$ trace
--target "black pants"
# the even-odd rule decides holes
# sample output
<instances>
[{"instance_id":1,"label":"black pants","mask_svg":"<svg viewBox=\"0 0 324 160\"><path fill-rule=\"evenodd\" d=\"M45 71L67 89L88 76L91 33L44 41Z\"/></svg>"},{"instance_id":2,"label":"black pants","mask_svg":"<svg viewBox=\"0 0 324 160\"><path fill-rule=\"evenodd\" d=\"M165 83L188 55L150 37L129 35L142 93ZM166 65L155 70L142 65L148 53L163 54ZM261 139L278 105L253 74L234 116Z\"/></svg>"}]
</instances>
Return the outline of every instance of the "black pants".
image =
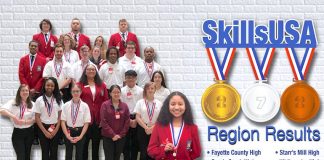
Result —
<instances>
[{"instance_id":1,"label":"black pants","mask_svg":"<svg viewBox=\"0 0 324 160\"><path fill-rule=\"evenodd\" d=\"M42 153L42 160L57 160L58 144L58 134L55 135L52 139L48 139L40 129L39 130L38 132L39 136L40 142ZM50 127L50 125L44 124L43 125L46 130Z\"/></svg>"},{"instance_id":2,"label":"black pants","mask_svg":"<svg viewBox=\"0 0 324 160\"><path fill-rule=\"evenodd\" d=\"M66 151L65 160L72 160L73 146L75 146L76 147L75 160L82 160L83 158L84 147L85 139L85 135L83 138L76 143L71 143L66 137L65 140ZM70 136L72 137L76 137L80 135L82 131L83 127L78 127L74 128L68 127L68 128L70 131Z\"/></svg>"},{"instance_id":3,"label":"black pants","mask_svg":"<svg viewBox=\"0 0 324 160\"><path fill-rule=\"evenodd\" d=\"M140 153L140 160L155 160L151 158L150 158L147 153L147 149L150 139L151 135L147 135L145 132L145 129L140 126L138 126L137 131L137 138L139 143Z\"/></svg>"},{"instance_id":4,"label":"black pants","mask_svg":"<svg viewBox=\"0 0 324 160\"><path fill-rule=\"evenodd\" d=\"M34 129L34 139L38 141L38 125L36 123L33 125ZM40 93L35 93L31 98L33 102L35 102L37 98L41 96Z\"/></svg>"},{"instance_id":5,"label":"black pants","mask_svg":"<svg viewBox=\"0 0 324 160\"><path fill-rule=\"evenodd\" d=\"M113 141L111 138L103 137L103 147L105 156L105 160L119 160L124 147L125 141L126 140L125 137L122 138L116 141Z\"/></svg>"},{"instance_id":6,"label":"black pants","mask_svg":"<svg viewBox=\"0 0 324 160\"><path fill-rule=\"evenodd\" d=\"M138 125L136 128L132 128L130 127L127 134L125 138L126 140L123 153L124 155L124 160L136 160L139 149L137 138L136 133L137 135L137 131Z\"/></svg>"},{"instance_id":7,"label":"black pants","mask_svg":"<svg viewBox=\"0 0 324 160\"><path fill-rule=\"evenodd\" d=\"M99 160L99 148L101 136L101 130L98 125L97 125L94 120L93 124L89 125L89 127L85 136L84 150L83 155L83 159L86 160L88 159L88 148L90 140L91 138L92 142L92 156L91 160Z\"/></svg>"},{"instance_id":8,"label":"black pants","mask_svg":"<svg viewBox=\"0 0 324 160\"><path fill-rule=\"evenodd\" d=\"M33 127L29 127L29 128L20 129L18 128L14 128L12 135L12 143L17 156L17 160L30 160L30 156L32 143L34 138L34 129Z\"/></svg>"}]
</instances>

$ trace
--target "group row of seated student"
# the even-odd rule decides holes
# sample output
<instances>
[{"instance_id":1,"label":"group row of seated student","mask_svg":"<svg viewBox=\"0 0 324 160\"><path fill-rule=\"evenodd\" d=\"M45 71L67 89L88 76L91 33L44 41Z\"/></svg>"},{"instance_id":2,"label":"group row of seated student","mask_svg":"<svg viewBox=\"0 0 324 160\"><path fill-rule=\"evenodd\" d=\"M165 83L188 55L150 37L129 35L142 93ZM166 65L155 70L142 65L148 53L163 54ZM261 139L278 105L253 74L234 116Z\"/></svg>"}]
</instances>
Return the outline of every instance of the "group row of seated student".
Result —
<instances>
[{"instance_id":1,"label":"group row of seated student","mask_svg":"<svg viewBox=\"0 0 324 160\"><path fill-rule=\"evenodd\" d=\"M83 92L80 85L74 84L71 91L73 99L63 104L59 90L57 81L54 77L50 77L44 81L41 93L42 95L33 103L30 98L30 91L28 85L20 85L15 99L9 101L0 108L0 114L10 118L14 126L12 137L12 143L16 153L18 160L30 159L30 156L34 130L32 125L36 122L39 127L39 133L43 160L50 159L57 159L58 139L58 130L62 128L66 140L65 144L66 148L65 159L72 160L73 146L76 146L75 159L85 159L84 154L88 149L84 144L86 143L86 133L89 129L92 120L90 108L87 103L81 99ZM145 85L142 98L135 105L136 120L139 125L137 132L137 139L140 143L140 159L195 159L199 157L201 150L197 126L193 122L192 110L189 102L185 95L178 91L174 92L167 96L163 104L154 98L155 86L152 82ZM106 160L119 160L122 152L127 141L127 136L130 124L130 111L127 104L122 101L122 89L117 85L110 86L110 99L103 102L100 111L100 120L101 132L99 133L103 138L103 147Z\"/></svg>"}]
</instances>

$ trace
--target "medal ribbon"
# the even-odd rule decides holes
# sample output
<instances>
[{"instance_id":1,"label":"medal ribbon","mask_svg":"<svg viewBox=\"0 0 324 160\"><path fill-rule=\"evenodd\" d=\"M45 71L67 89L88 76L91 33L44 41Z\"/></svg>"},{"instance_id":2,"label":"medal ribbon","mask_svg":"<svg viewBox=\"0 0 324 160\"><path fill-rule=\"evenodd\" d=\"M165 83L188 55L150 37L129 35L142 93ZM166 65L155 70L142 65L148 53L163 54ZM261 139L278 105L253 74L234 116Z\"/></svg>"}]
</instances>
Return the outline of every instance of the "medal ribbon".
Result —
<instances>
[{"instance_id":1,"label":"medal ribbon","mask_svg":"<svg viewBox=\"0 0 324 160\"><path fill-rule=\"evenodd\" d=\"M275 48L267 48L265 52L265 54L261 63L260 62L258 58L257 52L256 52L255 48L246 48L247 54L248 52L248 57L254 73L256 79L259 80L265 80L269 70L269 67L272 61L273 56L275 52Z\"/></svg>"},{"instance_id":2,"label":"medal ribbon","mask_svg":"<svg viewBox=\"0 0 324 160\"><path fill-rule=\"evenodd\" d=\"M51 97L51 103L46 102L48 101L45 102L45 106L47 110L48 116L51 117L52 109L53 111L53 105L54 99L55 98Z\"/></svg>"},{"instance_id":3,"label":"medal ribbon","mask_svg":"<svg viewBox=\"0 0 324 160\"><path fill-rule=\"evenodd\" d=\"M150 78L152 78L152 76L154 68L154 62L152 62L152 68L151 72L148 65L145 61L143 62L145 67L146 71Z\"/></svg>"},{"instance_id":4,"label":"medal ribbon","mask_svg":"<svg viewBox=\"0 0 324 160\"><path fill-rule=\"evenodd\" d=\"M154 116L155 107L156 103L154 101L152 106L151 108L146 100L145 99L146 109L147 107L147 112L150 122L152 122L153 114Z\"/></svg>"},{"instance_id":5,"label":"medal ribbon","mask_svg":"<svg viewBox=\"0 0 324 160\"><path fill-rule=\"evenodd\" d=\"M66 52L64 55L64 56L67 62L68 61L70 64L70 59L71 51L70 52Z\"/></svg>"},{"instance_id":6,"label":"medal ribbon","mask_svg":"<svg viewBox=\"0 0 324 160\"><path fill-rule=\"evenodd\" d=\"M227 77L228 72L232 62L236 48L227 48L226 51L224 58L222 63L221 63L219 58L217 55L216 48L206 48L207 52L210 62L212 65L213 70L217 80L225 80Z\"/></svg>"},{"instance_id":7,"label":"medal ribbon","mask_svg":"<svg viewBox=\"0 0 324 160\"><path fill-rule=\"evenodd\" d=\"M71 109L71 114L73 128L75 126L76 120L78 116L80 105L80 101L76 104L72 102Z\"/></svg>"},{"instance_id":8,"label":"medal ribbon","mask_svg":"<svg viewBox=\"0 0 324 160\"><path fill-rule=\"evenodd\" d=\"M180 130L179 134L176 140L175 137L174 133L175 134L174 132L174 128L172 122L170 124L170 128L172 136L172 142L176 149L178 145L182 135L182 133L184 126L184 122L183 120Z\"/></svg>"},{"instance_id":9,"label":"medal ribbon","mask_svg":"<svg viewBox=\"0 0 324 160\"><path fill-rule=\"evenodd\" d=\"M20 109L20 117L18 118L23 119L25 111L27 107L26 108L26 104L21 104Z\"/></svg>"},{"instance_id":10,"label":"medal ribbon","mask_svg":"<svg viewBox=\"0 0 324 160\"><path fill-rule=\"evenodd\" d=\"M287 56L288 56L289 62L291 67L293 71L294 77L297 80L304 80L306 79L306 75L309 69L310 65L311 62L315 52L315 48L306 48L303 58L301 63L299 63L296 51L295 52L294 48L285 48Z\"/></svg>"},{"instance_id":11,"label":"medal ribbon","mask_svg":"<svg viewBox=\"0 0 324 160\"><path fill-rule=\"evenodd\" d=\"M58 64L54 61L54 67L57 78L60 76L63 66L63 60L62 63ZM57 65L59 65L59 69L57 69Z\"/></svg>"}]
</instances>

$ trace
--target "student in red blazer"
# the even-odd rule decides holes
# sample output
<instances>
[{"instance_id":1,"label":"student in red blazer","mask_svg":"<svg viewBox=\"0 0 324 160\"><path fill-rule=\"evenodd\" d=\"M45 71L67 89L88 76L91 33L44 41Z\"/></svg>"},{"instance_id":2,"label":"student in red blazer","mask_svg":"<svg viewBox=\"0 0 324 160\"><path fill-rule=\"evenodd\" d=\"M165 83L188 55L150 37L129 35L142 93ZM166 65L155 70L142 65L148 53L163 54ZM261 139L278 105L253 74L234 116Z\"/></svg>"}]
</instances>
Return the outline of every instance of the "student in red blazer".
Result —
<instances>
[{"instance_id":1,"label":"student in red blazer","mask_svg":"<svg viewBox=\"0 0 324 160\"><path fill-rule=\"evenodd\" d=\"M42 87L43 80L42 75L44 67L46 63L46 59L43 57L37 54L37 49L38 45L37 41L33 40L29 42L29 49L30 53L24 56L20 59L19 66L19 70L18 72L19 76L20 84L25 84L29 86L30 90L30 95L31 99L35 102L39 95Z\"/></svg>"},{"instance_id":2,"label":"student in red blazer","mask_svg":"<svg viewBox=\"0 0 324 160\"><path fill-rule=\"evenodd\" d=\"M78 83L81 87L82 92L81 96L81 100L88 104L90 110L91 116L91 124L90 124L86 134L85 146L83 154L84 159L88 159L88 147L90 139L92 139L92 160L99 160L99 147L101 136L101 131L99 127L100 121L100 111L102 103L108 100L108 92L106 86L101 80L99 76L98 72L94 64L88 64L84 70L79 83Z\"/></svg>"},{"instance_id":3,"label":"student in red blazer","mask_svg":"<svg viewBox=\"0 0 324 160\"><path fill-rule=\"evenodd\" d=\"M75 49L79 54L79 58L81 58L80 55L80 49L83 45L87 45L91 51L91 46L89 37L85 35L80 32L81 28L81 23L79 19L77 18L73 18L71 24L71 32L67 34L69 34L75 41L76 43Z\"/></svg>"},{"instance_id":4,"label":"student in red blazer","mask_svg":"<svg viewBox=\"0 0 324 160\"><path fill-rule=\"evenodd\" d=\"M152 133L148 147L148 154L153 158L158 160L163 159L173 160L177 159L186 160L196 159L196 158L200 157L201 149L199 137L198 132L198 128L193 122L193 118L190 104L188 100L185 95L180 92L173 92L168 96L164 102L158 118L157 123L154 128Z\"/></svg>"},{"instance_id":5,"label":"student in red blazer","mask_svg":"<svg viewBox=\"0 0 324 160\"><path fill-rule=\"evenodd\" d=\"M140 49L137 37L134 33L128 31L128 22L125 20L127 19L121 19L119 22L119 27L120 31L119 32L112 35L111 36L108 44L108 48L115 46L118 50L119 48L120 57L122 57L125 53L126 46L126 42L131 41L135 42L136 46L136 50L135 54L139 57L140 57Z\"/></svg>"},{"instance_id":6,"label":"student in red blazer","mask_svg":"<svg viewBox=\"0 0 324 160\"><path fill-rule=\"evenodd\" d=\"M52 29L52 25L49 19L44 19L40 22L39 26L41 30L41 33L40 33L33 35L33 40L37 41L39 45L38 46L39 55L43 56L48 61L52 60L54 56L54 47L55 45L58 41L57 37L55 36L51 33Z\"/></svg>"}]
</instances>

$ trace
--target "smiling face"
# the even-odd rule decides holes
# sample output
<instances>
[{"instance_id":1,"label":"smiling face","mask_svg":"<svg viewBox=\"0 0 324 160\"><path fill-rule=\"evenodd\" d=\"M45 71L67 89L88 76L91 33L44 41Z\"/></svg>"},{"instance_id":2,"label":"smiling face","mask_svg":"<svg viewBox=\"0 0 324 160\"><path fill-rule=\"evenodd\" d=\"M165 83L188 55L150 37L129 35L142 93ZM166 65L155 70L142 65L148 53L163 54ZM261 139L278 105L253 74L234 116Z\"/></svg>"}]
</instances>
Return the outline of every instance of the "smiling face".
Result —
<instances>
[{"instance_id":1,"label":"smiling face","mask_svg":"<svg viewBox=\"0 0 324 160\"><path fill-rule=\"evenodd\" d=\"M43 32L45 32L46 33L50 31L50 26L51 28L50 24L45 21L44 20L41 24L42 33Z\"/></svg>"},{"instance_id":2,"label":"smiling face","mask_svg":"<svg viewBox=\"0 0 324 160\"><path fill-rule=\"evenodd\" d=\"M96 69L94 65L88 65L86 68L86 74L87 78L94 78L96 74Z\"/></svg>"},{"instance_id":3,"label":"smiling face","mask_svg":"<svg viewBox=\"0 0 324 160\"><path fill-rule=\"evenodd\" d=\"M111 91L110 95L112 99L112 100L117 101L115 100L120 100L120 98L121 92L119 88L116 87Z\"/></svg>"},{"instance_id":4,"label":"smiling face","mask_svg":"<svg viewBox=\"0 0 324 160\"><path fill-rule=\"evenodd\" d=\"M92 50L92 55L94 58L98 58L100 55L100 48L96 47Z\"/></svg>"},{"instance_id":5,"label":"smiling face","mask_svg":"<svg viewBox=\"0 0 324 160\"><path fill-rule=\"evenodd\" d=\"M35 54L37 53L38 45L39 44L35 42L31 42L29 46L30 53L34 55Z\"/></svg>"},{"instance_id":6,"label":"smiling face","mask_svg":"<svg viewBox=\"0 0 324 160\"><path fill-rule=\"evenodd\" d=\"M99 36L99 37L96 38L95 42L95 46L100 47L102 46L103 42L103 38Z\"/></svg>"},{"instance_id":7,"label":"smiling face","mask_svg":"<svg viewBox=\"0 0 324 160\"><path fill-rule=\"evenodd\" d=\"M61 60L64 53L63 48L64 47L56 47L55 50L55 57L57 60Z\"/></svg>"},{"instance_id":8,"label":"smiling face","mask_svg":"<svg viewBox=\"0 0 324 160\"><path fill-rule=\"evenodd\" d=\"M55 83L51 80L47 80L45 84L45 89L46 95L51 96L52 95L55 88Z\"/></svg>"},{"instance_id":9,"label":"smiling face","mask_svg":"<svg viewBox=\"0 0 324 160\"><path fill-rule=\"evenodd\" d=\"M169 111L172 115L174 118L178 118L182 117L184 113L186 108L185 105L184 99L180 96L179 95L175 95L170 99L169 106Z\"/></svg>"},{"instance_id":10,"label":"smiling face","mask_svg":"<svg viewBox=\"0 0 324 160\"><path fill-rule=\"evenodd\" d=\"M71 37L70 37L67 35L65 35L63 39L64 46L69 47L71 47Z\"/></svg>"},{"instance_id":11,"label":"smiling face","mask_svg":"<svg viewBox=\"0 0 324 160\"><path fill-rule=\"evenodd\" d=\"M149 47L145 49L144 52L145 61L149 63L153 61L155 56L154 49L150 47Z\"/></svg>"},{"instance_id":12,"label":"smiling face","mask_svg":"<svg viewBox=\"0 0 324 160\"><path fill-rule=\"evenodd\" d=\"M21 86L20 95L21 99L26 100L29 96L29 90L28 86L23 86L22 88Z\"/></svg>"},{"instance_id":13,"label":"smiling face","mask_svg":"<svg viewBox=\"0 0 324 160\"><path fill-rule=\"evenodd\" d=\"M111 64L115 64L116 63L118 58L117 51L116 49L110 49L109 54L108 52L109 56L108 54L108 60Z\"/></svg>"}]
</instances>

